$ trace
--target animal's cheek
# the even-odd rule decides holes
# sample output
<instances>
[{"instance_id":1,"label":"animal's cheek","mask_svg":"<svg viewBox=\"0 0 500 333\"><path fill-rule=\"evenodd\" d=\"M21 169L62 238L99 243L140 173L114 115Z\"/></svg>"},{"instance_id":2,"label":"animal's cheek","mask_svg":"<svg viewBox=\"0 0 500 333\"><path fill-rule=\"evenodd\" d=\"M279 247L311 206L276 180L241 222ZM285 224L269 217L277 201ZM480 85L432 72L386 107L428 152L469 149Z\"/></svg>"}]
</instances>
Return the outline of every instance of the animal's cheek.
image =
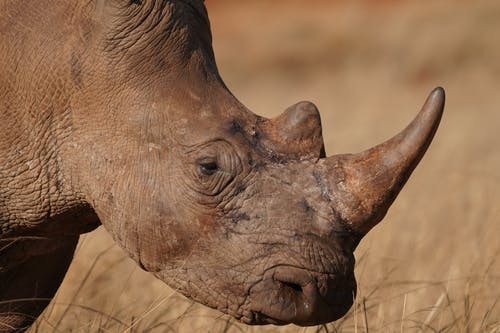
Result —
<instances>
[{"instance_id":1,"label":"animal's cheek","mask_svg":"<svg viewBox=\"0 0 500 333\"><path fill-rule=\"evenodd\" d=\"M138 258L140 265L150 272L156 272L167 269L177 261L181 261L187 259L199 240L200 234L187 225L180 224L175 221L152 221L148 223L141 224L139 235L139 247L140 251Z\"/></svg>"},{"instance_id":2,"label":"animal's cheek","mask_svg":"<svg viewBox=\"0 0 500 333\"><path fill-rule=\"evenodd\" d=\"M169 206L168 203L160 202L152 203L152 213L150 217L138 221L137 233L138 239L138 244L137 248L139 252L137 260L147 271L156 272L169 268L177 262L186 260L195 253L204 253L211 239L213 239L216 232L216 222L213 217L206 215L201 215L184 206L179 205Z\"/></svg>"}]
</instances>

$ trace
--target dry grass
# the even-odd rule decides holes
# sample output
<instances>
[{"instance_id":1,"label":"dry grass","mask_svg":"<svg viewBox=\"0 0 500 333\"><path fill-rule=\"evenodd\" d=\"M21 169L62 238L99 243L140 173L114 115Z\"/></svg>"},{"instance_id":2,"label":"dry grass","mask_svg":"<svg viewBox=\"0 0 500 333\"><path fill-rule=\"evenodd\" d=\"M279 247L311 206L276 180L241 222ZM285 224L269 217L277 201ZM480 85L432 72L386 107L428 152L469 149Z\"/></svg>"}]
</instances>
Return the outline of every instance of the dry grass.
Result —
<instances>
[{"instance_id":1,"label":"dry grass","mask_svg":"<svg viewBox=\"0 0 500 333\"><path fill-rule=\"evenodd\" d=\"M299 99L310 99L316 102L322 112L327 153L357 151L379 142L403 128L415 114L431 88L441 84L447 89L448 101L442 125L430 150L384 221L367 236L356 251L359 292L355 305L343 319L329 325L304 329L295 326L277 327L249 327L238 323L228 317L187 300L135 266L102 230L83 237L71 268L56 298L30 332L371 332L500 332L500 57L500 5L499 1L435 1L377 2L377 6L360 2L345 3L321 1L232 1L214 4L208 1L220 71L237 97L257 113L274 116Z\"/></svg>"}]
</instances>

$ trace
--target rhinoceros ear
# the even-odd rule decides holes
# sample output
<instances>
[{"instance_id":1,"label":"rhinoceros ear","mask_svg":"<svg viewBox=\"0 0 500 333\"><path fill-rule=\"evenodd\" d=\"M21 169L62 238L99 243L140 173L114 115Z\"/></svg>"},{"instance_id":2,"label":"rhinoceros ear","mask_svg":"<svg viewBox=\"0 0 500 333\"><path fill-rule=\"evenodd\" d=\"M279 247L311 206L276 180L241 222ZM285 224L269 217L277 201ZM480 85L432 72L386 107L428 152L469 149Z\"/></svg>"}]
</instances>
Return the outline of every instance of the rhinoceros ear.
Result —
<instances>
[{"instance_id":1,"label":"rhinoceros ear","mask_svg":"<svg viewBox=\"0 0 500 333\"><path fill-rule=\"evenodd\" d=\"M332 174L331 182L337 183L339 207L339 212L350 226L361 235L365 234L383 218L394 200L423 156L431 142L440 122L445 102L445 91L441 88L436 88L429 96L422 109L416 117L402 132L385 142L358 154L333 156L326 159Z\"/></svg>"},{"instance_id":2,"label":"rhinoceros ear","mask_svg":"<svg viewBox=\"0 0 500 333\"><path fill-rule=\"evenodd\" d=\"M313 103L304 101L296 104L290 107L278 117L270 120L264 120L259 125L262 143L268 151L283 159L317 159L325 156L324 141L323 143L321 120L319 112Z\"/></svg>"}]
</instances>

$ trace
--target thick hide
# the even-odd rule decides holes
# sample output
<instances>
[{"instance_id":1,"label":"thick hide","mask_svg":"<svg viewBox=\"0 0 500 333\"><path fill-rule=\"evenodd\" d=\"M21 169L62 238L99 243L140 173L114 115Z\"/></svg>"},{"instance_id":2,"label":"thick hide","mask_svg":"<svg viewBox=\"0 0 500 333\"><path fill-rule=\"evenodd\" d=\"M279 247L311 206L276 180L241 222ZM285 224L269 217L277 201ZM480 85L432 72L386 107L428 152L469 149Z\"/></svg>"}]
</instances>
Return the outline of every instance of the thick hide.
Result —
<instances>
[{"instance_id":1,"label":"thick hide","mask_svg":"<svg viewBox=\"0 0 500 333\"><path fill-rule=\"evenodd\" d=\"M25 1L3 0L0 4L0 272L0 331L11 332L26 329L51 299L65 273L78 235L103 225L115 240L140 266L190 298L231 315L248 324L283 324L314 325L330 322L343 316L351 307L356 291L353 253L361 238L382 219L389 207L427 149L438 126L444 105L444 89L435 89L414 121L395 137L362 153L326 157L319 111L311 102L299 102L274 119L265 119L249 111L230 93L219 76L214 58L208 17L202 0L149 0Z\"/></svg>"}]
</instances>

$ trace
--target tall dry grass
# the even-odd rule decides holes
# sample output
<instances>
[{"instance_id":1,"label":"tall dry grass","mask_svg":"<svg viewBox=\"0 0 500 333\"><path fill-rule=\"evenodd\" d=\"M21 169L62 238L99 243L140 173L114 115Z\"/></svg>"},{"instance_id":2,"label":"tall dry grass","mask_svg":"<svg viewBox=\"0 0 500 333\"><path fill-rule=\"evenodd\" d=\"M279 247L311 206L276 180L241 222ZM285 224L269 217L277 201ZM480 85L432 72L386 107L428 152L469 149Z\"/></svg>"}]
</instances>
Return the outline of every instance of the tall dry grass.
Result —
<instances>
[{"instance_id":1,"label":"tall dry grass","mask_svg":"<svg viewBox=\"0 0 500 333\"><path fill-rule=\"evenodd\" d=\"M235 94L256 113L272 117L300 99L312 99L322 111L325 142L328 153L359 151L385 139L401 129L413 118L431 88L440 84L447 89L447 105L441 127L428 153L382 223L364 239L356 252L359 289L355 305L345 317L334 323L317 327L248 327L218 312L191 302L138 268L111 240L103 229L82 237L75 259L57 296L30 332L371 332L500 332L500 97L500 4L497 0L449 1L364 2L292 1L225 1L214 3L208 0L214 35L214 47L222 75Z\"/></svg>"}]
</instances>

